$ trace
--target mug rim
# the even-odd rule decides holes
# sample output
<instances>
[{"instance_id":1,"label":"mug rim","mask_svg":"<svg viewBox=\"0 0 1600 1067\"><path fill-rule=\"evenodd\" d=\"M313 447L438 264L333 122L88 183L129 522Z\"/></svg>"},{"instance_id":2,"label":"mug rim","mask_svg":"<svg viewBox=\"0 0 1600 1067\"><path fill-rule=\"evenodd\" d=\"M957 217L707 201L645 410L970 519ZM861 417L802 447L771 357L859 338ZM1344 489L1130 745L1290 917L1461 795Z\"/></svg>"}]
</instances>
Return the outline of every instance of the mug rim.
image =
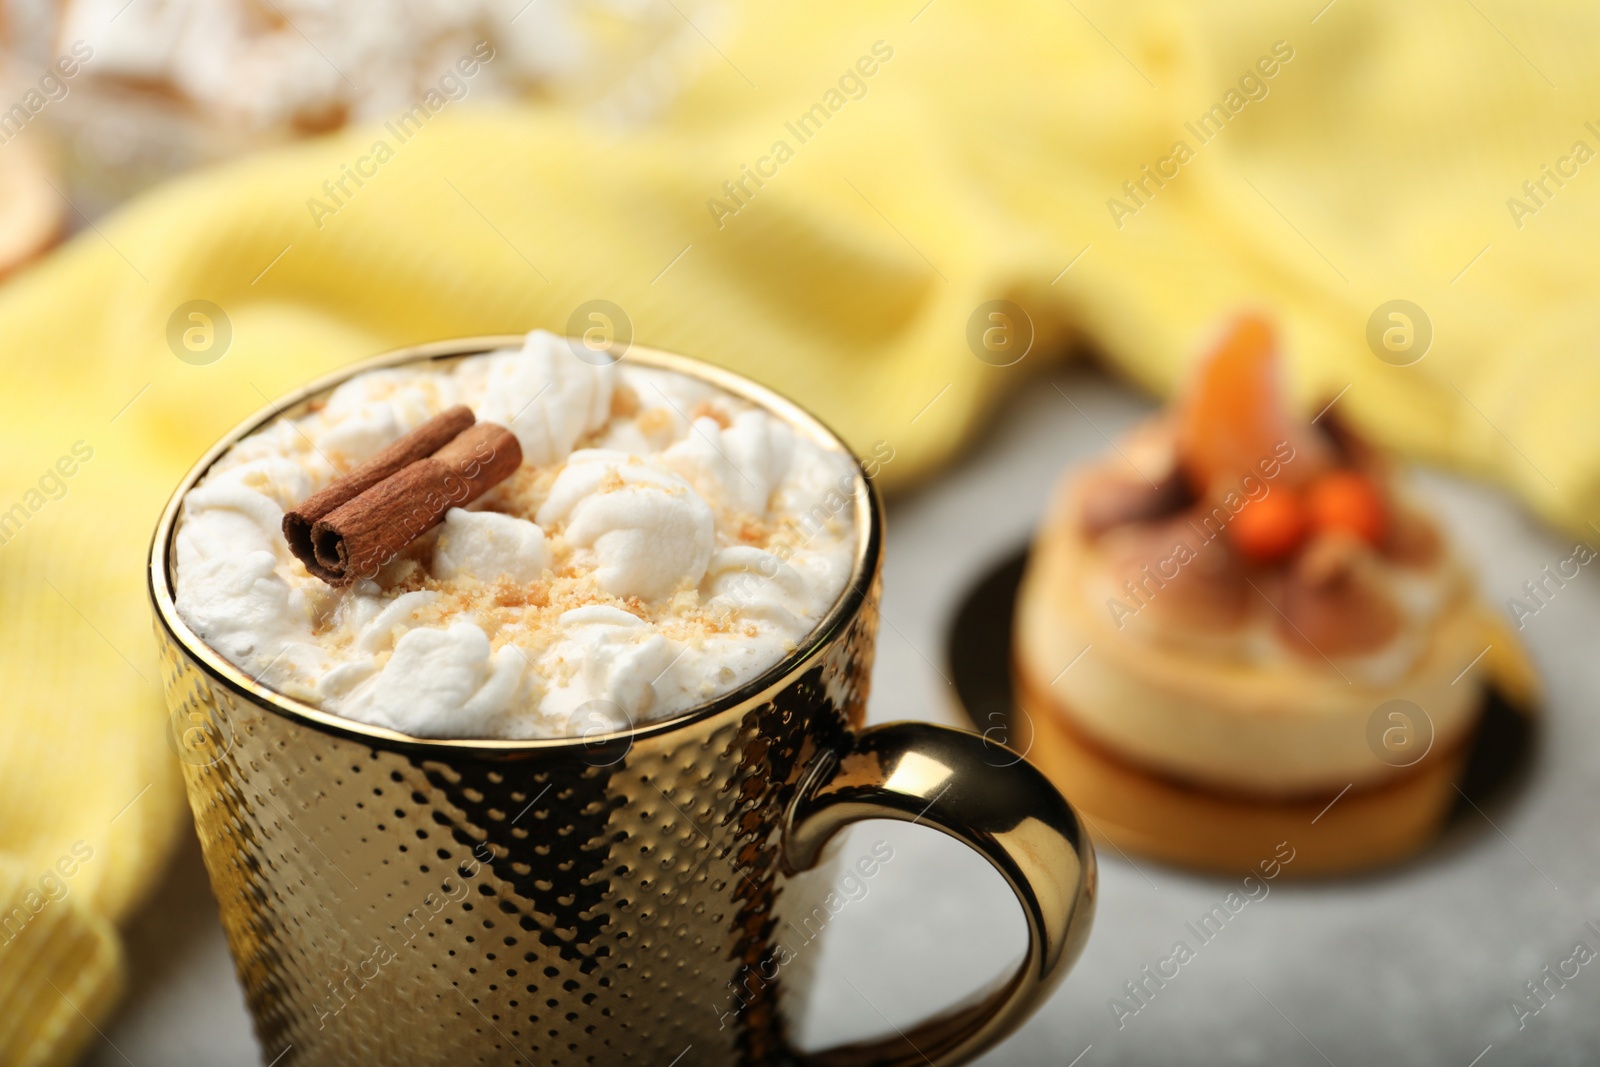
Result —
<instances>
[{"instance_id":1,"label":"mug rim","mask_svg":"<svg viewBox=\"0 0 1600 1067\"><path fill-rule=\"evenodd\" d=\"M717 387L768 412L809 437L850 457L855 483L852 499L858 532L855 556L849 580L831 607L789 654L734 690L663 719L641 723L622 730L584 736L519 739L473 738L425 738L349 719L268 687L216 651L179 616L174 599L174 542L184 498L217 461L244 438L362 373L407 364L451 360L519 347L528 335L499 333L405 346L353 363L315 379L258 408L217 440L187 471L168 500L155 527L147 560L147 588L159 627L212 680L258 706L318 730L388 747L480 752L500 756L584 748L595 749L669 732L716 716L768 702L771 696L792 684L847 629L862 608L881 562L883 515L881 498L858 455L835 431L796 402L744 376L695 358L634 344L616 361L631 360L644 366L679 373Z\"/></svg>"}]
</instances>

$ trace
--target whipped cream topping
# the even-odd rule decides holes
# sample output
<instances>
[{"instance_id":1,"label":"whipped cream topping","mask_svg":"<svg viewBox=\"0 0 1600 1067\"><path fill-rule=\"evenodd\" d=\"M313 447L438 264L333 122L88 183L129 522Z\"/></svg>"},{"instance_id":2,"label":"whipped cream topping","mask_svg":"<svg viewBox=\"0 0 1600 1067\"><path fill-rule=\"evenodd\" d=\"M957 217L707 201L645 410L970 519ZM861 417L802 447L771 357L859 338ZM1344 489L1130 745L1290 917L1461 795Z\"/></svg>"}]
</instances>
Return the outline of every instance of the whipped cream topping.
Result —
<instances>
[{"instance_id":1,"label":"whipped cream topping","mask_svg":"<svg viewBox=\"0 0 1600 1067\"><path fill-rule=\"evenodd\" d=\"M576 736L622 729L689 710L760 675L794 651L845 591L860 543L853 507L860 469L847 453L796 431L778 417L696 378L630 363L596 366L578 358L563 339L535 331L522 347L445 362L368 371L347 381L301 415L276 420L228 450L185 497L175 540L176 608L188 624L220 654L264 684L344 717L422 737L513 739ZM306 572L280 534L284 511L453 403L512 429L523 448L523 465L510 478L412 543L370 579L336 590Z\"/></svg>"}]
</instances>

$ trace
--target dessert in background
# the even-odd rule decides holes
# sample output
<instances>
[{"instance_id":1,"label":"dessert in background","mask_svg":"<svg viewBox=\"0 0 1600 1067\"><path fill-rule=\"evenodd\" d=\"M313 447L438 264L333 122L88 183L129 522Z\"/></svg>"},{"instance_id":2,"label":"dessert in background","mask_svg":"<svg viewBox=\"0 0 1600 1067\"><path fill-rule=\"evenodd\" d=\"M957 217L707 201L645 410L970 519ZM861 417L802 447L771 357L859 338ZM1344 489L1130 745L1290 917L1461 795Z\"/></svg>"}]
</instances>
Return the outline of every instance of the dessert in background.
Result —
<instances>
[{"instance_id":1,"label":"dessert in background","mask_svg":"<svg viewBox=\"0 0 1600 1067\"><path fill-rule=\"evenodd\" d=\"M798 433L779 417L695 377L632 363L589 363L561 338L535 331L520 349L368 371L242 439L219 459L185 498L175 541L176 607L186 622L221 655L272 689L346 717L420 737L517 738L572 736L621 729L686 711L756 678L800 646L845 590L859 548L852 499L861 474L852 456Z\"/></svg>"},{"instance_id":2,"label":"dessert in background","mask_svg":"<svg viewBox=\"0 0 1600 1067\"><path fill-rule=\"evenodd\" d=\"M1331 404L1309 421L1291 414L1284 399L1274 338L1264 320L1238 319L1200 366L1186 397L1127 435L1113 452L1068 476L1037 536L1019 597L1015 651L1019 699L1037 734L1034 758L1055 766L1066 794L1117 844L1193 865L1254 864L1287 837L1301 852L1295 873L1362 866L1403 855L1428 840L1455 799L1454 778L1482 712L1486 673L1512 653L1512 641L1480 602L1445 533L1387 457L1362 440Z\"/></svg>"},{"instance_id":3,"label":"dessert in background","mask_svg":"<svg viewBox=\"0 0 1600 1067\"><path fill-rule=\"evenodd\" d=\"M63 228L65 204L52 185L52 171L48 156L35 141L23 139L0 145L0 279L50 247L58 238Z\"/></svg>"},{"instance_id":4,"label":"dessert in background","mask_svg":"<svg viewBox=\"0 0 1600 1067\"><path fill-rule=\"evenodd\" d=\"M406 137L443 111L486 102L549 97L587 108L604 120L647 121L675 98L677 87L705 58L703 32L714 33L725 20L722 0L541 0L526 2L399 0L329 3L312 0L137 0L0 0L0 111L9 108L63 57L74 59L72 74L54 77L26 118L62 143L67 190L80 210L94 217L133 193L174 173L309 135L412 117Z\"/></svg>"}]
</instances>

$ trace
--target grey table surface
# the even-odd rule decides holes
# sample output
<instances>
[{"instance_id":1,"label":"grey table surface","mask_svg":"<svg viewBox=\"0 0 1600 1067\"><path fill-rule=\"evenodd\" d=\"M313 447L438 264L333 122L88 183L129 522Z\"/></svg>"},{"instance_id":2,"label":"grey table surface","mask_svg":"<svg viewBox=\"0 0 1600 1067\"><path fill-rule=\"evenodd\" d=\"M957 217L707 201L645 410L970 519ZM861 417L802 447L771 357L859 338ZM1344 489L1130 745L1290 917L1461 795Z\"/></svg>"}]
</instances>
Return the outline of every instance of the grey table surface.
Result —
<instances>
[{"instance_id":1,"label":"grey table surface","mask_svg":"<svg viewBox=\"0 0 1600 1067\"><path fill-rule=\"evenodd\" d=\"M1098 914L1088 946L1071 974L1024 1028L980 1062L993 1065L1224 1064L1451 1064L1461 1066L1600 1063L1600 959L1580 968L1538 1014L1518 1019L1510 1000L1571 956L1578 941L1600 952L1600 862L1595 813L1600 807L1599 657L1593 654L1600 582L1586 567L1522 631L1549 688L1548 716L1529 785L1455 825L1429 852L1395 870L1359 878L1270 884L1139 1011L1119 1022L1108 1003L1240 881L1200 876L1102 850ZM1093 371L1074 368L1040 378L1011 398L964 460L927 487L890 499L883 615L870 718L960 722L942 653L949 621L969 583L1026 539L1064 465L1106 449L1105 439L1149 409L1150 402ZM842 848L847 856L885 839L895 851L862 898L839 913L819 940L819 984L800 1028L801 1041L816 1047L904 1027L1010 970L1023 945L1023 922L998 875L961 846L925 828L873 823L854 829ZM222 1067L266 1062L253 1038L194 840L190 838L128 933L131 995L87 1057L93 1067ZM1418 472L1419 484L1442 508L1492 603L1501 604L1574 547L1496 491L1443 474Z\"/></svg>"}]
</instances>

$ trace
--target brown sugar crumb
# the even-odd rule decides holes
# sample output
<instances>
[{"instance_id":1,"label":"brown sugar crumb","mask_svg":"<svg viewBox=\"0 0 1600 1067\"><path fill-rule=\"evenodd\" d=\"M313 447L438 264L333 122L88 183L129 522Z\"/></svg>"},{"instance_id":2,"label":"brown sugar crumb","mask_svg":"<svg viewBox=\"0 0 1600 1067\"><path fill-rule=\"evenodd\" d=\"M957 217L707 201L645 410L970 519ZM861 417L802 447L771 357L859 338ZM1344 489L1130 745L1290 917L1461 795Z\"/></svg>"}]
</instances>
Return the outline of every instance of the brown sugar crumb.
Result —
<instances>
[{"instance_id":1,"label":"brown sugar crumb","mask_svg":"<svg viewBox=\"0 0 1600 1067\"><path fill-rule=\"evenodd\" d=\"M711 401L703 400L690 411L690 419L709 418L716 422L723 430L731 427L731 421L727 415L713 405Z\"/></svg>"},{"instance_id":2,"label":"brown sugar crumb","mask_svg":"<svg viewBox=\"0 0 1600 1067\"><path fill-rule=\"evenodd\" d=\"M436 598L417 610L415 617L432 621L436 624L445 625L468 612L477 600L476 589L466 585L458 587L433 580L428 583L429 590L438 594Z\"/></svg>"},{"instance_id":3,"label":"brown sugar crumb","mask_svg":"<svg viewBox=\"0 0 1600 1067\"><path fill-rule=\"evenodd\" d=\"M686 617L699 611L700 605L700 599L698 590L691 587L682 587L674 595L668 605L666 615L674 617Z\"/></svg>"},{"instance_id":4,"label":"brown sugar crumb","mask_svg":"<svg viewBox=\"0 0 1600 1067\"><path fill-rule=\"evenodd\" d=\"M550 588L547 582L537 581L526 584L519 584L506 577L499 577L492 585L491 603L498 607L547 607L550 602Z\"/></svg>"},{"instance_id":5,"label":"brown sugar crumb","mask_svg":"<svg viewBox=\"0 0 1600 1067\"><path fill-rule=\"evenodd\" d=\"M326 637L331 632L337 632L339 623L338 604L335 602L324 606L315 612L313 616L311 632L313 636L320 639Z\"/></svg>"},{"instance_id":6,"label":"brown sugar crumb","mask_svg":"<svg viewBox=\"0 0 1600 1067\"><path fill-rule=\"evenodd\" d=\"M383 566L375 577L377 584L386 592L396 596L424 588L429 575L417 559L409 556L390 561Z\"/></svg>"},{"instance_id":7,"label":"brown sugar crumb","mask_svg":"<svg viewBox=\"0 0 1600 1067\"><path fill-rule=\"evenodd\" d=\"M749 545L765 545L773 533L772 526L752 516L741 521L736 529L736 536L741 543Z\"/></svg>"},{"instance_id":8,"label":"brown sugar crumb","mask_svg":"<svg viewBox=\"0 0 1600 1067\"><path fill-rule=\"evenodd\" d=\"M677 417L675 412L663 407L655 407L642 410L635 418L635 424L638 430L648 438L654 438L665 435L670 435Z\"/></svg>"},{"instance_id":9,"label":"brown sugar crumb","mask_svg":"<svg viewBox=\"0 0 1600 1067\"><path fill-rule=\"evenodd\" d=\"M559 467L534 467L525 465L481 498L481 508L531 520L548 494L549 490L559 472Z\"/></svg>"},{"instance_id":10,"label":"brown sugar crumb","mask_svg":"<svg viewBox=\"0 0 1600 1067\"><path fill-rule=\"evenodd\" d=\"M637 414L640 408L638 395L631 385L619 382L613 390L612 394L610 412L614 418L630 418Z\"/></svg>"}]
</instances>

